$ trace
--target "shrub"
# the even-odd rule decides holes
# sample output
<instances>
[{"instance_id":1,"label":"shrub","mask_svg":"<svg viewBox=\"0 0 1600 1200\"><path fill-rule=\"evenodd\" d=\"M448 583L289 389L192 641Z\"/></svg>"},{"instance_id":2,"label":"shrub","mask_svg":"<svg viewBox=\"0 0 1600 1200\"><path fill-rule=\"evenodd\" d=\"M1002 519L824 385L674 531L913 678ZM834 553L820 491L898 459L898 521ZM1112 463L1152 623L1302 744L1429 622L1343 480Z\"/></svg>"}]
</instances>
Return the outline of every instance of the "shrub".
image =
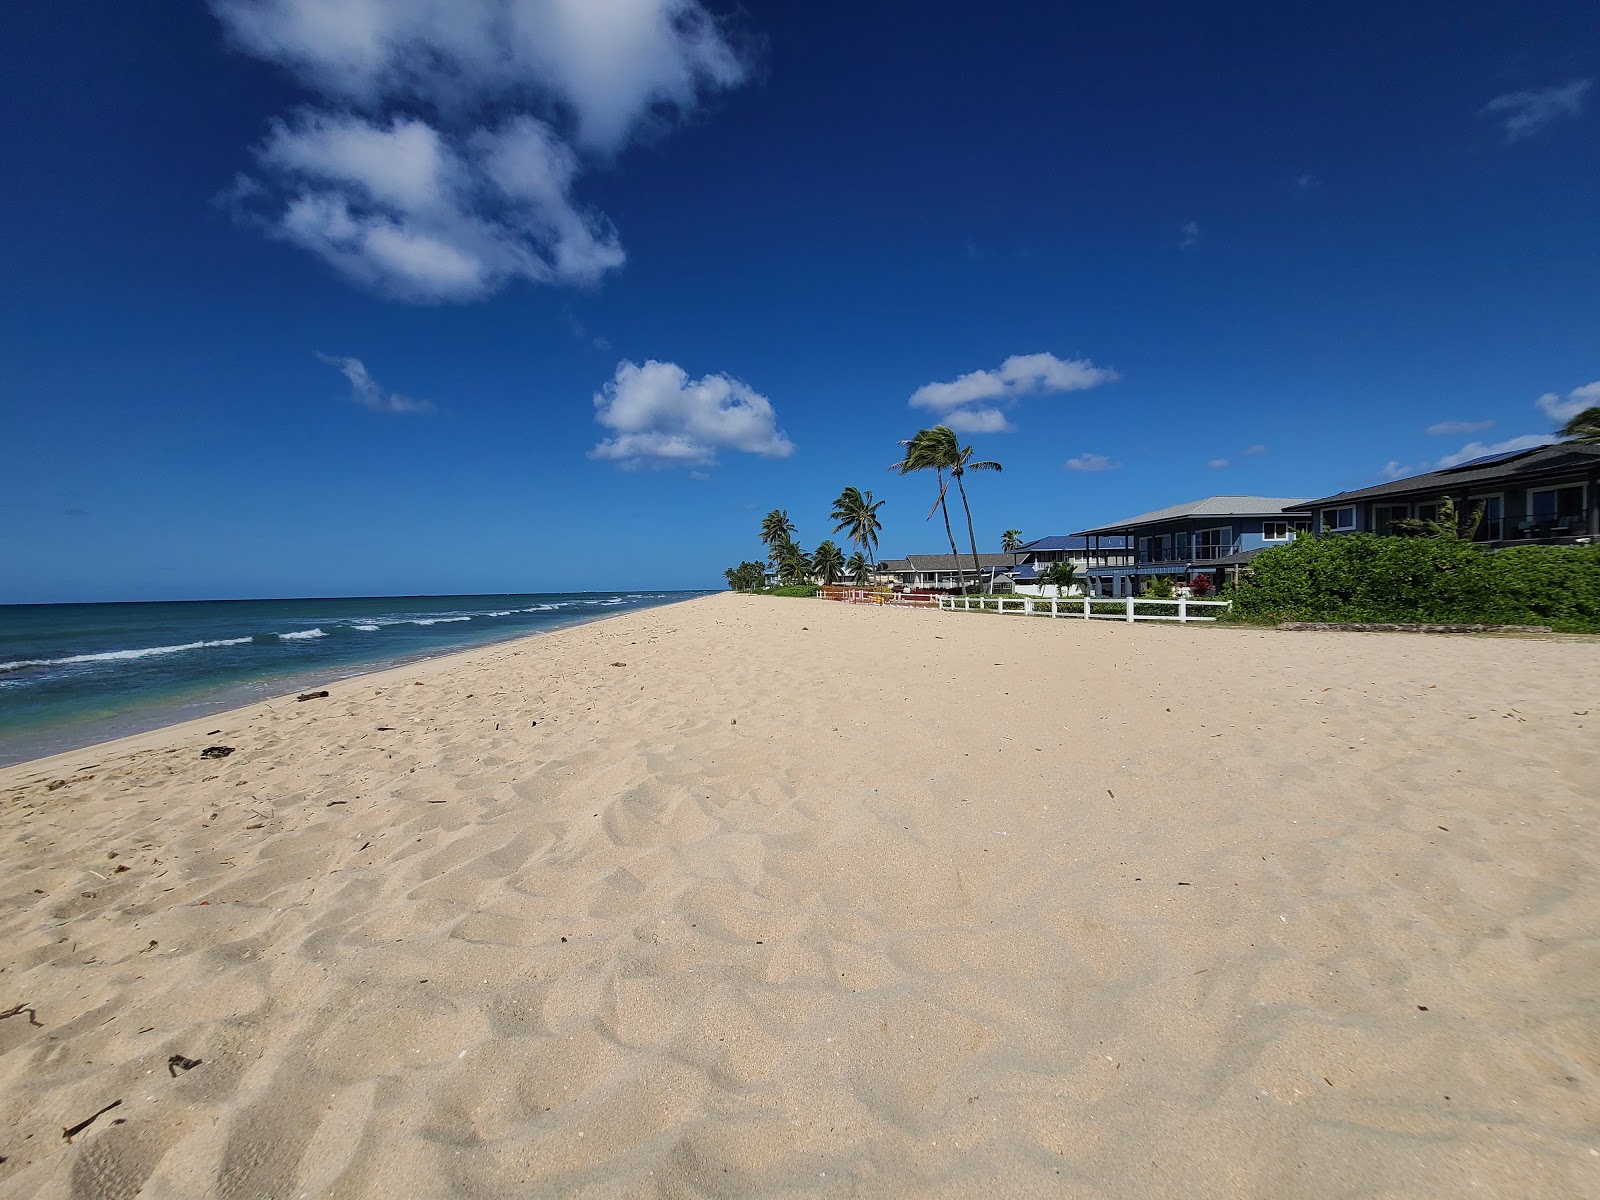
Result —
<instances>
[{"instance_id":1,"label":"shrub","mask_svg":"<svg viewBox=\"0 0 1600 1200\"><path fill-rule=\"evenodd\" d=\"M799 585L787 585L770 588L760 594L783 597L811 598L817 596L819 589L817 584L801 584Z\"/></svg>"},{"instance_id":2,"label":"shrub","mask_svg":"<svg viewBox=\"0 0 1600 1200\"><path fill-rule=\"evenodd\" d=\"M1600 632L1600 547L1520 547L1489 553L1463 540L1352 534L1321 538L1304 537L1256 556L1249 575L1232 592L1235 620L1377 623L1544 624L1565 632Z\"/></svg>"}]
</instances>

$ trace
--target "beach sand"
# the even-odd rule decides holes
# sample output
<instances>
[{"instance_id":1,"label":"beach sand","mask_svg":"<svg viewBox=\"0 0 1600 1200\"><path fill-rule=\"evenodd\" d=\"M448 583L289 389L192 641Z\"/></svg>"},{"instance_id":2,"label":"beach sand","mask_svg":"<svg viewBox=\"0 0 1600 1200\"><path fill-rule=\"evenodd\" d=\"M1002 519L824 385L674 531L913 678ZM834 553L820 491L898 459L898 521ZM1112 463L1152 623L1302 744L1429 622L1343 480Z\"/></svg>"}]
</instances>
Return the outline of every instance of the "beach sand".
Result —
<instances>
[{"instance_id":1,"label":"beach sand","mask_svg":"<svg viewBox=\"0 0 1600 1200\"><path fill-rule=\"evenodd\" d=\"M1032 620L720 595L350 680L316 701L287 699L0 772L0 1013L0 1101L0 1197L584 1196L1600 1197L1600 642L1575 640L1359 635ZM120 1100L67 1142L62 1131Z\"/></svg>"}]
</instances>

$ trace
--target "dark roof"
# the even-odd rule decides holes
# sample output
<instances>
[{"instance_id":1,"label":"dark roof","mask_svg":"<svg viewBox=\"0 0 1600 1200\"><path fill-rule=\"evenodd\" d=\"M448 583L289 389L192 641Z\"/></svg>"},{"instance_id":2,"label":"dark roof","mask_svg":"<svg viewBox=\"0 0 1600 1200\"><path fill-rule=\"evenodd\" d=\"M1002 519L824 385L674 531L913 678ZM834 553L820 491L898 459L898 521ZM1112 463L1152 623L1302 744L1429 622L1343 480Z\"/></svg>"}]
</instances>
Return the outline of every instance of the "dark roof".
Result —
<instances>
[{"instance_id":1,"label":"dark roof","mask_svg":"<svg viewBox=\"0 0 1600 1200\"><path fill-rule=\"evenodd\" d=\"M1271 546L1257 548L1232 554L1202 563L1194 565L1201 568L1238 566L1247 564L1256 556L1268 550L1276 548Z\"/></svg>"},{"instance_id":2,"label":"dark roof","mask_svg":"<svg viewBox=\"0 0 1600 1200\"><path fill-rule=\"evenodd\" d=\"M1090 539L1082 535L1051 535L1030 541L1019 547L1017 554L1024 554L1035 551L1075 550L1091 550ZM1105 550L1127 549L1127 540L1120 536L1100 537L1100 549Z\"/></svg>"},{"instance_id":3,"label":"dark roof","mask_svg":"<svg viewBox=\"0 0 1600 1200\"><path fill-rule=\"evenodd\" d=\"M1131 528L1193 518L1261 516L1274 516L1286 511L1297 511L1308 502L1300 498L1282 498L1251 496L1214 496L1157 510L1096 528L1080 531L1079 536L1118 532Z\"/></svg>"},{"instance_id":4,"label":"dark roof","mask_svg":"<svg viewBox=\"0 0 1600 1200\"><path fill-rule=\"evenodd\" d=\"M970 573L973 567L972 557L970 553L954 556L948 554L914 555L901 559L881 560L878 569L886 573L935 572L951 572L964 569ZM988 568L996 567L1009 568L1013 565L1013 556L1008 553L979 553L979 567Z\"/></svg>"},{"instance_id":5,"label":"dark roof","mask_svg":"<svg viewBox=\"0 0 1600 1200\"><path fill-rule=\"evenodd\" d=\"M1294 511L1309 511L1319 508L1421 492L1436 495L1451 493L1487 484L1588 471L1600 469L1600 446L1568 442L1499 455L1493 455L1441 470L1304 502L1294 506Z\"/></svg>"}]
</instances>

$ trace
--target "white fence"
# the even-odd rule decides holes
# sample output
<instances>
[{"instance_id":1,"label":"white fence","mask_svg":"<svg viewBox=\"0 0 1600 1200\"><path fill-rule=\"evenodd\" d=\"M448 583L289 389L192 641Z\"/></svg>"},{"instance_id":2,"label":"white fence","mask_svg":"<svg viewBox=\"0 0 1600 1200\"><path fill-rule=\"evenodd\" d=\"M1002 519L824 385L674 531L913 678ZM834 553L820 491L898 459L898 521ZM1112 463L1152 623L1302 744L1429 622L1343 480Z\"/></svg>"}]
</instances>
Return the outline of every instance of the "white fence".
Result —
<instances>
[{"instance_id":1,"label":"white fence","mask_svg":"<svg viewBox=\"0 0 1600 1200\"><path fill-rule=\"evenodd\" d=\"M939 607L945 611L978 611L1042 616L1125 621L1165 621L1183 623L1216 621L1217 617L1194 613L1194 609L1231 608L1231 601L1219 600L1128 598L1120 599L983 595L979 596L940 596Z\"/></svg>"}]
</instances>

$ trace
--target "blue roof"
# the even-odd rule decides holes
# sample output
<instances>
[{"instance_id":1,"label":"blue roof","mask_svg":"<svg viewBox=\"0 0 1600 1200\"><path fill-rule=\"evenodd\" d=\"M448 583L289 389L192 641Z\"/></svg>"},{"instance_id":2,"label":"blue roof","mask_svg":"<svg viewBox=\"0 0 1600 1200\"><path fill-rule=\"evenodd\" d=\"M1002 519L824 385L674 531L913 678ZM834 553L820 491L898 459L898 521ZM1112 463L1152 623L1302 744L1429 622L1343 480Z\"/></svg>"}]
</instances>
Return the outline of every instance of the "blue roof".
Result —
<instances>
[{"instance_id":1,"label":"blue roof","mask_svg":"<svg viewBox=\"0 0 1600 1200\"><path fill-rule=\"evenodd\" d=\"M1090 538L1079 535L1053 535L1032 540L1022 545L1015 553L1022 554L1034 551L1070 550L1086 550L1092 548ZM1126 539L1119 535L1099 537L1099 547L1104 550L1127 549Z\"/></svg>"}]
</instances>

